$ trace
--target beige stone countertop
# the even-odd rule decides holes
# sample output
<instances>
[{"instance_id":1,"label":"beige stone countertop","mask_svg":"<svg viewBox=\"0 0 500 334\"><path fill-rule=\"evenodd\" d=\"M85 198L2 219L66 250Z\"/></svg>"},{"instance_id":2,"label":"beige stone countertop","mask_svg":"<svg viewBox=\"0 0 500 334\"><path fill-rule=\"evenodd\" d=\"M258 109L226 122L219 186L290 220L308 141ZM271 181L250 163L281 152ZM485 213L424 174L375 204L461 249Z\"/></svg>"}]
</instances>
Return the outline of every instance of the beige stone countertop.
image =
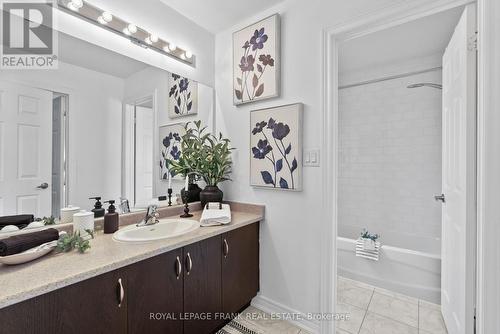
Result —
<instances>
[{"instance_id":1,"label":"beige stone countertop","mask_svg":"<svg viewBox=\"0 0 500 334\"><path fill-rule=\"evenodd\" d=\"M96 233L89 250L83 254L74 251L67 253L53 253L34 261L24 264L12 266L0 265L0 309L11 305L108 272L211 237L263 220L264 216L264 206L231 202L232 221L229 225L209 227L201 227L194 231L178 237L150 242L138 243L129 243L117 242L112 239L112 234L105 234L101 231ZM173 207L160 209L160 218L179 218L178 214L182 211L182 207ZM143 213L129 215L131 216L120 221L121 226L139 221L138 216L142 217ZM199 221L201 215L200 204L194 206L193 219Z\"/></svg>"}]
</instances>

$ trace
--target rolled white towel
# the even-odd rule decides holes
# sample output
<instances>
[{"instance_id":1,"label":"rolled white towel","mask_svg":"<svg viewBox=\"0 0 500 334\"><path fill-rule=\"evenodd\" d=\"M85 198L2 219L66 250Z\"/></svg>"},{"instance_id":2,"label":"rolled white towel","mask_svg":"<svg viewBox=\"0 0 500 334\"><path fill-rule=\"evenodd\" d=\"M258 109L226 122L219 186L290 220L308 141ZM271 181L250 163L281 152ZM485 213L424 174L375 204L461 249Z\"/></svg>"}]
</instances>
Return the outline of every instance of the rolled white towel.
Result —
<instances>
[{"instance_id":1,"label":"rolled white towel","mask_svg":"<svg viewBox=\"0 0 500 334\"><path fill-rule=\"evenodd\" d=\"M222 204L222 208L220 209L220 203L208 203L208 208L206 207L204 208L200 222L200 226L212 226L229 224L231 221L231 213L229 204Z\"/></svg>"}]
</instances>

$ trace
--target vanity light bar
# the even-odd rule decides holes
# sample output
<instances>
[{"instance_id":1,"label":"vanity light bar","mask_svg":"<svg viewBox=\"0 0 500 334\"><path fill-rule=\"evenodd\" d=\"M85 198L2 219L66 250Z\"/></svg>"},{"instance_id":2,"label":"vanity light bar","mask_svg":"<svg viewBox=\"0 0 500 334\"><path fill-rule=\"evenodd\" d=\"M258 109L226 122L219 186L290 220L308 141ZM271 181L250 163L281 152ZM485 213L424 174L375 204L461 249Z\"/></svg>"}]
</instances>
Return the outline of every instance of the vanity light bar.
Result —
<instances>
[{"instance_id":1,"label":"vanity light bar","mask_svg":"<svg viewBox=\"0 0 500 334\"><path fill-rule=\"evenodd\" d=\"M132 23L119 18L109 12L92 5L85 1L81 0L58 0L58 8L63 11L81 19L99 26L104 29L111 31L123 37L128 39L133 43L142 47L150 49L173 58L184 63L195 66L195 56L188 50L183 49L177 46L173 43L160 38L155 34L139 27Z\"/></svg>"}]
</instances>

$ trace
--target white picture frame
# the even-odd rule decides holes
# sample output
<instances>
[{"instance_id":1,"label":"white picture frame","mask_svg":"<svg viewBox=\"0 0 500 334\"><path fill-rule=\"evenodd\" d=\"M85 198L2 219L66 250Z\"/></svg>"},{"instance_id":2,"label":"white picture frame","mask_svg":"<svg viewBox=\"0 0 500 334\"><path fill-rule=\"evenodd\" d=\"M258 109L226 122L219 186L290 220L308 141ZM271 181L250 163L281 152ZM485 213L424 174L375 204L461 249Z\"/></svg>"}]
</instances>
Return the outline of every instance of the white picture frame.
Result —
<instances>
[{"instance_id":1,"label":"white picture frame","mask_svg":"<svg viewBox=\"0 0 500 334\"><path fill-rule=\"evenodd\" d=\"M280 76L281 54L280 45L281 41L280 14L274 14L240 30L233 33L233 104L236 106L267 99L279 97L281 88Z\"/></svg>"},{"instance_id":2,"label":"white picture frame","mask_svg":"<svg viewBox=\"0 0 500 334\"><path fill-rule=\"evenodd\" d=\"M168 173L170 172L166 160L168 158L174 160L178 160L178 159L182 153L181 144L182 140L181 138L185 133L185 123L173 123L165 125L159 127L159 150L160 156L159 167L160 175L159 173L160 180L164 181L168 180ZM171 179L181 179L182 176L176 175Z\"/></svg>"},{"instance_id":3,"label":"white picture frame","mask_svg":"<svg viewBox=\"0 0 500 334\"><path fill-rule=\"evenodd\" d=\"M171 72L169 75L168 96L168 115L170 119L192 116L198 114L198 82Z\"/></svg>"},{"instance_id":4,"label":"white picture frame","mask_svg":"<svg viewBox=\"0 0 500 334\"><path fill-rule=\"evenodd\" d=\"M250 184L255 187L291 191L302 191L302 177L303 171L302 154L303 150L302 145L303 103L297 103L281 106L251 111L250 144Z\"/></svg>"}]
</instances>

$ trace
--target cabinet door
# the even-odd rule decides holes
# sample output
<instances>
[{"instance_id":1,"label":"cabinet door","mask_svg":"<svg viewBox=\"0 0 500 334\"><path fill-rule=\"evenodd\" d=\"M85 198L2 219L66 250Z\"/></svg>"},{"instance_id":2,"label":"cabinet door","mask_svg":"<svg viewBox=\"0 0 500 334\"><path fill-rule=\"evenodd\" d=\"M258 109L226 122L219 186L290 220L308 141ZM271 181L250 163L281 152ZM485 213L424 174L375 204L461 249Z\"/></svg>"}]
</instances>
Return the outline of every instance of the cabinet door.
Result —
<instances>
[{"instance_id":1,"label":"cabinet door","mask_svg":"<svg viewBox=\"0 0 500 334\"><path fill-rule=\"evenodd\" d=\"M239 311L250 302L256 295L259 289L259 223L255 223L229 232L222 236L222 247L223 251L222 264L222 300L224 313L234 313Z\"/></svg>"},{"instance_id":2,"label":"cabinet door","mask_svg":"<svg viewBox=\"0 0 500 334\"><path fill-rule=\"evenodd\" d=\"M0 310L0 332L12 334L44 334L49 333L53 334L80 333L84 334L93 333L112 333L123 334L127 333L127 301L124 294L121 300L120 295L121 289L119 279L125 292L126 288L126 280L119 270L102 275L14 305Z\"/></svg>"},{"instance_id":3,"label":"cabinet door","mask_svg":"<svg viewBox=\"0 0 500 334\"><path fill-rule=\"evenodd\" d=\"M179 317L183 310L183 303L182 254L182 250L178 249L132 265L126 268L128 284L127 296L128 300L128 334L140 334L144 333L153 334L157 333L170 334L177 334L182 333L182 322Z\"/></svg>"},{"instance_id":4,"label":"cabinet door","mask_svg":"<svg viewBox=\"0 0 500 334\"><path fill-rule=\"evenodd\" d=\"M184 282L184 334L207 334L213 332L222 322L219 315L222 310L221 291L221 257L222 253L221 244L221 237L217 236L185 247L183 248L185 261ZM209 315L210 319L200 319L186 318L193 316L191 315L204 317Z\"/></svg>"}]
</instances>

